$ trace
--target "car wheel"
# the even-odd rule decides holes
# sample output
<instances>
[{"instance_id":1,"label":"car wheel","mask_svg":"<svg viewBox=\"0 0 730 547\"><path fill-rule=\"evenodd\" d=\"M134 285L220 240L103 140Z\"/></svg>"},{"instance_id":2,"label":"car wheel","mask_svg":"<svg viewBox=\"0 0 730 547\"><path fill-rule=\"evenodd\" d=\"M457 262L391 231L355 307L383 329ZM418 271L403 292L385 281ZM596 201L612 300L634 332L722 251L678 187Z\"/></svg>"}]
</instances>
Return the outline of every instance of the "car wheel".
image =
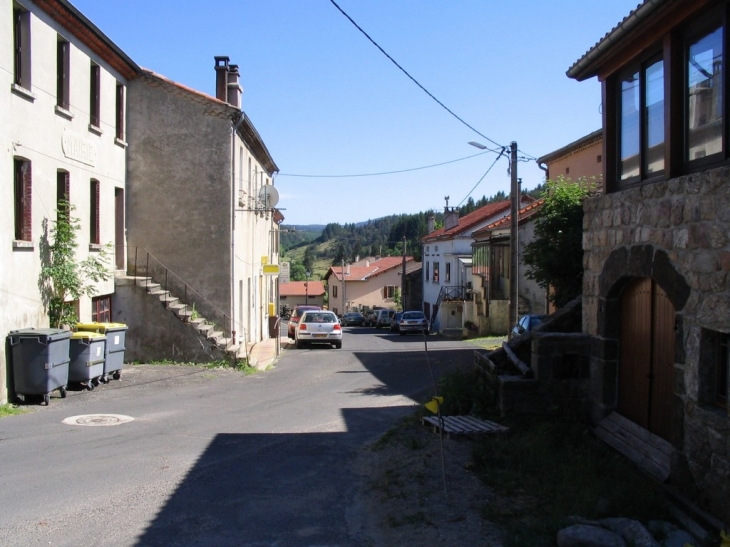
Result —
<instances>
[{"instance_id":1,"label":"car wheel","mask_svg":"<svg viewBox=\"0 0 730 547\"><path fill-rule=\"evenodd\" d=\"M333 345L335 349L341 349L342 347L342 343L341 341L339 342L335 342Z\"/></svg>"},{"instance_id":2,"label":"car wheel","mask_svg":"<svg viewBox=\"0 0 730 547\"><path fill-rule=\"evenodd\" d=\"M298 340L296 342L296 348L298 349L302 349L304 345L302 341Z\"/></svg>"}]
</instances>

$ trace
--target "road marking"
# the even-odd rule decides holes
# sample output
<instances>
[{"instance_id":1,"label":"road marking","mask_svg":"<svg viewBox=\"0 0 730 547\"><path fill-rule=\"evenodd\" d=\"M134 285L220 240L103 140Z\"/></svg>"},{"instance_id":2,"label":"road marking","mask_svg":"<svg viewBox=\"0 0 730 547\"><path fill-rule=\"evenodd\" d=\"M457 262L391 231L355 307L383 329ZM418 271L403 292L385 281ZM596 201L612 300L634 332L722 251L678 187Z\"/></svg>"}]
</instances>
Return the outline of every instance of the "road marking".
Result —
<instances>
[{"instance_id":1,"label":"road marking","mask_svg":"<svg viewBox=\"0 0 730 547\"><path fill-rule=\"evenodd\" d=\"M81 415L69 417L63 420L62 423L68 425L95 426L113 426L133 421L135 418L126 415L110 414L94 414L90 415Z\"/></svg>"}]
</instances>

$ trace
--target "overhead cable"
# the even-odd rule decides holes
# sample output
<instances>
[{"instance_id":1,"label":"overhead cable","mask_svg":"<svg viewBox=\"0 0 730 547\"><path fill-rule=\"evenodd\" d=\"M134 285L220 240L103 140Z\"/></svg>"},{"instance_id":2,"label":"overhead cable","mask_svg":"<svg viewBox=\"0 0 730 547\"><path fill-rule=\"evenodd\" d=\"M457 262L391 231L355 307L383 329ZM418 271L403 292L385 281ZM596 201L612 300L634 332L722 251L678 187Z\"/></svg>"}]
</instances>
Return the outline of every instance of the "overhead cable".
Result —
<instances>
[{"instance_id":1,"label":"overhead cable","mask_svg":"<svg viewBox=\"0 0 730 547\"><path fill-rule=\"evenodd\" d=\"M422 85L412 76L397 62L372 38L333 0L329 0L354 26L398 68L423 91L450 114L464 125L491 143L500 148L505 147L486 136L469 124L445 105L445 104L438 99Z\"/></svg>"}]
</instances>

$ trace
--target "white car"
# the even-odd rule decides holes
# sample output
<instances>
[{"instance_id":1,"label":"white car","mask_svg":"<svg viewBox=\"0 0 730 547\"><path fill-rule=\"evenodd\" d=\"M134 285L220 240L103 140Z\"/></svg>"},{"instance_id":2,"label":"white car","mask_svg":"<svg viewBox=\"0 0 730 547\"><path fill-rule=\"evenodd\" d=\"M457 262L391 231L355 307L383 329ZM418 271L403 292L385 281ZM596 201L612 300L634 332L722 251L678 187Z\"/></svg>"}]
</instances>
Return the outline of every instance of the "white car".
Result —
<instances>
[{"instance_id":1,"label":"white car","mask_svg":"<svg viewBox=\"0 0 730 547\"><path fill-rule=\"evenodd\" d=\"M319 343L330 344L339 350L342 346L342 328L337 316L334 312L323 310L309 311L304 312L295 329L295 338L296 346L299 350L308 344Z\"/></svg>"},{"instance_id":2,"label":"white car","mask_svg":"<svg viewBox=\"0 0 730 547\"><path fill-rule=\"evenodd\" d=\"M409 332L415 332L427 335L429 330L429 323L424 313L420 311L407 311L402 314L399 323L399 332L402 337Z\"/></svg>"}]
</instances>

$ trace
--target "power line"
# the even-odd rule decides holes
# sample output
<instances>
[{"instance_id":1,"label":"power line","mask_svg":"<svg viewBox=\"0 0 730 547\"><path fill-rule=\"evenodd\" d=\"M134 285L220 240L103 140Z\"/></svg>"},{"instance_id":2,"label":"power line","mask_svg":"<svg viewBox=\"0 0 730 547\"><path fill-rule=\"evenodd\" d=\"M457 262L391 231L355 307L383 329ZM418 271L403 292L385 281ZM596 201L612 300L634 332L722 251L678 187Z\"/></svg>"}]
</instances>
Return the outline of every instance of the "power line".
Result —
<instances>
[{"instance_id":1,"label":"power line","mask_svg":"<svg viewBox=\"0 0 730 547\"><path fill-rule=\"evenodd\" d=\"M422 90L438 104L464 125L491 143L500 148L505 147L486 136L469 124L438 99L422 85L412 76L396 61L372 38L333 0L329 0L356 28L376 47L397 67Z\"/></svg>"},{"instance_id":2,"label":"power line","mask_svg":"<svg viewBox=\"0 0 730 547\"><path fill-rule=\"evenodd\" d=\"M497 157L484 174L465 197L456 207L460 207L468 198L487 175L502 156L507 148L503 148L499 155Z\"/></svg>"},{"instance_id":3,"label":"power line","mask_svg":"<svg viewBox=\"0 0 730 547\"><path fill-rule=\"evenodd\" d=\"M375 176L395 174L427 169L450 164L469 159L485 154L487 152L481 152L472 155L431 165L384 172L356 174L326 175L301 174L285 173L278 173L276 178L284 176L306 178L347 178ZM487 149L488 152L496 152L496 150Z\"/></svg>"}]
</instances>

